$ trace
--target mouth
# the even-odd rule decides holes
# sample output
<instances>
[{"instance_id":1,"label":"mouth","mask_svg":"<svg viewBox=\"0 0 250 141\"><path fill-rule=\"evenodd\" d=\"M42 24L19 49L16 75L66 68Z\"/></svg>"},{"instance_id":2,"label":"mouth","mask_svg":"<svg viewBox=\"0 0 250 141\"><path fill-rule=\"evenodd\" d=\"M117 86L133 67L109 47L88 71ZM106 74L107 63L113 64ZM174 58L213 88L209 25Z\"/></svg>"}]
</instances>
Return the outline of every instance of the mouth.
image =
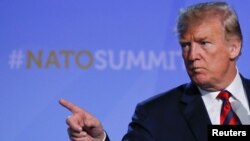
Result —
<instances>
[{"instance_id":1,"label":"mouth","mask_svg":"<svg viewBox=\"0 0 250 141\"><path fill-rule=\"evenodd\" d=\"M189 67L189 70L193 73L201 73L203 69L204 68L198 67Z\"/></svg>"}]
</instances>

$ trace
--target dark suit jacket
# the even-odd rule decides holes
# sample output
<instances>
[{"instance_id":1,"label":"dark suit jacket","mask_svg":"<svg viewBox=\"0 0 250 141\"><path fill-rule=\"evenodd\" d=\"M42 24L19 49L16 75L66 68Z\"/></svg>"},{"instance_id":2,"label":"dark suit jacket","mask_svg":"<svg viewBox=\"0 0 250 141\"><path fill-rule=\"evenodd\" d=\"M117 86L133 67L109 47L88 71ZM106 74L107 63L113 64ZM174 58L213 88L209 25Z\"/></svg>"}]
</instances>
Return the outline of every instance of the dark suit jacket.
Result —
<instances>
[{"instance_id":1,"label":"dark suit jacket","mask_svg":"<svg viewBox=\"0 0 250 141\"><path fill-rule=\"evenodd\" d=\"M207 141L208 137L208 131L207 126L211 124L208 114L198 89L194 84L190 83L188 84L184 84L173 89L169 91L153 97L137 105L135 112L132 118L132 121L129 125L128 131L125 135L122 140L125 141ZM242 77L243 84L246 91L249 104L250 102L250 81Z\"/></svg>"}]
</instances>

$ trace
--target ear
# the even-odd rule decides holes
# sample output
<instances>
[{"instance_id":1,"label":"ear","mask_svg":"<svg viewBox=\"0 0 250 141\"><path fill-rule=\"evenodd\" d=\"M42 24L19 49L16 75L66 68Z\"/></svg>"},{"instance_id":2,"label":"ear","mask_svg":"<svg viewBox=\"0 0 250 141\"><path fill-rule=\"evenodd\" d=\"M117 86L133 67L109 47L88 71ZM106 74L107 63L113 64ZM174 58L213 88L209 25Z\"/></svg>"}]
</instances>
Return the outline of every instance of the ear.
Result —
<instances>
[{"instance_id":1,"label":"ear","mask_svg":"<svg viewBox=\"0 0 250 141\"><path fill-rule=\"evenodd\" d=\"M242 45L240 44L242 44L240 40L241 39L239 39L233 38L235 39L231 39L229 42L229 49L230 59L235 59L240 55L241 47Z\"/></svg>"}]
</instances>

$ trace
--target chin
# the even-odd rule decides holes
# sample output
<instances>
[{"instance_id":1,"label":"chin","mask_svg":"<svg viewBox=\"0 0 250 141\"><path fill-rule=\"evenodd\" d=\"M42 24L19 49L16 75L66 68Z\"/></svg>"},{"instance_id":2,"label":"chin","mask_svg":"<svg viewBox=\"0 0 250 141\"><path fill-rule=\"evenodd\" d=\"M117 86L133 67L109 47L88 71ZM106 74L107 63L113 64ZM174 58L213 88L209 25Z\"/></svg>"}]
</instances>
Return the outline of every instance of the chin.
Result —
<instances>
[{"instance_id":1,"label":"chin","mask_svg":"<svg viewBox=\"0 0 250 141\"><path fill-rule=\"evenodd\" d=\"M196 76L192 76L191 78L194 83L201 87L206 87L207 84L208 86L208 80L206 76L202 75L194 75Z\"/></svg>"}]
</instances>

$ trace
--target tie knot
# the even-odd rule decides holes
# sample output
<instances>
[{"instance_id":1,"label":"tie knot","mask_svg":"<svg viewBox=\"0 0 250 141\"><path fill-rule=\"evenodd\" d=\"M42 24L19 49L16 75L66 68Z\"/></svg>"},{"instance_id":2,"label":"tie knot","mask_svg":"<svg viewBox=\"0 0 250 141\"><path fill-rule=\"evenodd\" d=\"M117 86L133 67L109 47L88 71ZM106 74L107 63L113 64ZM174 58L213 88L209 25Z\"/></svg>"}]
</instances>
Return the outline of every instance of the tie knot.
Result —
<instances>
[{"instance_id":1,"label":"tie knot","mask_svg":"<svg viewBox=\"0 0 250 141\"><path fill-rule=\"evenodd\" d=\"M217 98L224 100L227 100L225 101L229 100L229 99L231 95L228 91L222 91L218 94Z\"/></svg>"}]
</instances>

